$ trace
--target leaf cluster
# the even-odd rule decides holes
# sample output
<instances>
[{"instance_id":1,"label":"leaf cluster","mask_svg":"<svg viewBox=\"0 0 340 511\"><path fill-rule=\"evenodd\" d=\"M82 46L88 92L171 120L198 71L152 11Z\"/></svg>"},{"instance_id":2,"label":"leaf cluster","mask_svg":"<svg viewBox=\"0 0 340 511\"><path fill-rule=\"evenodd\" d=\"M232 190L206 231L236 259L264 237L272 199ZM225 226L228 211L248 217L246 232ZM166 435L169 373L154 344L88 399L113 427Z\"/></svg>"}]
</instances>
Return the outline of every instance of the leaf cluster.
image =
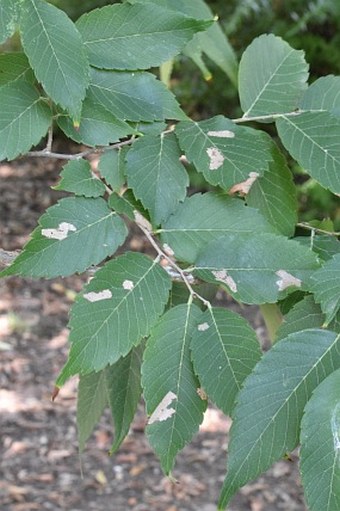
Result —
<instances>
[{"instance_id":1,"label":"leaf cluster","mask_svg":"<svg viewBox=\"0 0 340 511\"><path fill-rule=\"evenodd\" d=\"M114 452L126 436L142 393L149 421L145 430L166 474L171 474L177 453L192 439L202 421L208 398L233 419L228 456L228 470L218 506L223 510L237 490L301 443L301 471L309 509L335 511L339 506L339 399L336 391L340 376L340 254L338 233L304 224L311 236L295 237L298 218L296 190L288 164L279 146L262 127L271 122L287 152L324 188L340 195L340 77L326 76L308 86L309 69L303 53L271 33L256 38L246 49L239 64L238 87L243 117L231 120L221 115L200 121L190 120L167 87L148 69L162 65L182 50L190 53L197 61L216 35L216 24L204 2L196 14L192 2L156 0L133 0L106 6L84 14L74 24L64 12L42 0L1 3L0 40L5 41L18 25L24 52L0 55L0 159L13 159L23 154L66 159L57 188L71 194L44 212L23 251L0 276L18 275L49 278L83 272L94 266L94 275L76 299L70 314L70 354L56 382L59 388L73 375L80 375L78 403L79 442L81 450L105 407L110 407L115 427ZM240 315L213 305L212 298L220 286L238 302L263 306L279 304L285 319L275 331L277 342L263 355L255 332ZM115 255L127 238L131 223L136 224L156 255L152 256L130 251ZM52 152L54 121L70 139L83 145L79 153L67 155ZM187 165L192 164L212 190L206 193L189 194ZM47 145L43 151L30 151L48 132ZM91 167L88 155L99 154L98 169ZM315 459L315 452L322 461L322 480Z\"/></svg>"}]
</instances>

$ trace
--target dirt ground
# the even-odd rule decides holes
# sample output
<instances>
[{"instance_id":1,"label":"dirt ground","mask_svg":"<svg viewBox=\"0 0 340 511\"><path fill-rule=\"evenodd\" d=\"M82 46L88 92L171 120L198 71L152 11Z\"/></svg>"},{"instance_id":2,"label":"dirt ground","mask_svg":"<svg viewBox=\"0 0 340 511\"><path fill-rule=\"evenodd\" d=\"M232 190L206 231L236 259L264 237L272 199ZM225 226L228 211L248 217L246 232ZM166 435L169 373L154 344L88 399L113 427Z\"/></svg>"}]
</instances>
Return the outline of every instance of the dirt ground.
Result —
<instances>
[{"instance_id":1,"label":"dirt ground","mask_svg":"<svg viewBox=\"0 0 340 511\"><path fill-rule=\"evenodd\" d=\"M165 478L143 432L145 420L142 404L129 434L117 455L109 457L107 453L112 441L112 429L108 415L104 416L82 455L78 455L76 424L76 379L71 380L61 391L55 403L50 400L55 378L66 359L67 351L67 329L68 311L76 294L86 279L85 275L50 281L32 281L14 277L0 280L0 511L7 511L195 511L213 511L225 473L226 466L228 430L231 422L214 408L209 407L199 434L179 455L174 473L176 484ZM42 212L62 195L49 187L56 183L62 162L45 160L21 159L14 164L0 164L0 248L7 250L21 249ZM305 511L299 478L297 457L293 456L293 461L279 461L263 476L240 491L230 507L230 511ZM240 311L252 323L261 338L266 336L257 308L249 307ZM143 240L132 238L129 246L136 251L143 247Z\"/></svg>"}]
</instances>

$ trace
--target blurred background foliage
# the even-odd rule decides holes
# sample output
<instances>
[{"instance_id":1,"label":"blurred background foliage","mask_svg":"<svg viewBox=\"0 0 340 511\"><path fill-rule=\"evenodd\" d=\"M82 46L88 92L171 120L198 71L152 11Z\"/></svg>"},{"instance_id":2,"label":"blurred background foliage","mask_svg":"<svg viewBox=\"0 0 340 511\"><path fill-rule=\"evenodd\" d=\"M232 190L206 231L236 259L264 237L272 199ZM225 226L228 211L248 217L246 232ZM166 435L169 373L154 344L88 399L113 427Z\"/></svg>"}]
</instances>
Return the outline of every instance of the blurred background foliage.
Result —
<instances>
[{"instance_id":1,"label":"blurred background foliage","mask_svg":"<svg viewBox=\"0 0 340 511\"><path fill-rule=\"evenodd\" d=\"M340 75L340 0L205 0L213 14L218 16L220 25L235 52L238 61L242 53L255 37L261 34L270 32L282 37L296 49L303 49L306 54L306 60L310 65L311 81L328 74ZM185 111L194 119L206 118L219 114L232 118L241 116L235 83L227 75L217 64L204 55L201 70L187 55L183 54L172 63L171 76L169 84ZM307 221L314 219L322 220L328 217L333 220L335 229L340 230L340 212L339 199L320 186L293 162L290 162L298 187L302 220ZM109 4L117 3L117 1L97 0L49 0L53 4L62 9L74 20L89 10ZM202 178L196 173L192 172L192 183L198 188L202 186ZM174 6L181 2L185 5L186 0L163 0ZM263 126L275 135L274 126ZM199 18L199 5L202 0L197 0ZM206 73L201 72L206 64ZM192 0L189 4L196 4Z\"/></svg>"}]
</instances>

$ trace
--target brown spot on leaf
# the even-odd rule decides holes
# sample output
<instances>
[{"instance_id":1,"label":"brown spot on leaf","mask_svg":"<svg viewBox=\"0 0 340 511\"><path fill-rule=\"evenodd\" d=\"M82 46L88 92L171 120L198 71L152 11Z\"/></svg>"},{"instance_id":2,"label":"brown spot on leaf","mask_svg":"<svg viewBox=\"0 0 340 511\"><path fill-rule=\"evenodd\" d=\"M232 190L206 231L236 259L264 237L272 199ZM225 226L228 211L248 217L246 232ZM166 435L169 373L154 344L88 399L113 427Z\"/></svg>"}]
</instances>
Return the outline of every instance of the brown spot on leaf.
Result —
<instances>
[{"instance_id":1,"label":"brown spot on leaf","mask_svg":"<svg viewBox=\"0 0 340 511\"><path fill-rule=\"evenodd\" d=\"M240 183L235 184L229 191L229 194L234 194L238 192L240 193L240 195L244 196L248 194L251 187L256 180L259 176L260 175L256 172L250 172L249 177L244 181Z\"/></svg>"},{"instance_id":2,"label":"brown spot on leaf","mask_svg":"<svg viewBox=\"0 0 340 511\"><path fill-rule=\"evenodd\" d=\"M205 391L201 388L197 388L197 393L202 400L207 400L208 398L208 397Z\"/></svg>"},{"instance_id":3,"label":"brown spot on leaf","mask_svg":"<svg viewBox=\"0 0 340 511\"><path fill-rule=\"evenodd\" d=\"M229 275L225 269L221 270L212 271L212 273L216 279L218 281L222 282L228 286L232 292L237 292L237 287L236 283L233 278Z\"/></svg>"}]
</instances>

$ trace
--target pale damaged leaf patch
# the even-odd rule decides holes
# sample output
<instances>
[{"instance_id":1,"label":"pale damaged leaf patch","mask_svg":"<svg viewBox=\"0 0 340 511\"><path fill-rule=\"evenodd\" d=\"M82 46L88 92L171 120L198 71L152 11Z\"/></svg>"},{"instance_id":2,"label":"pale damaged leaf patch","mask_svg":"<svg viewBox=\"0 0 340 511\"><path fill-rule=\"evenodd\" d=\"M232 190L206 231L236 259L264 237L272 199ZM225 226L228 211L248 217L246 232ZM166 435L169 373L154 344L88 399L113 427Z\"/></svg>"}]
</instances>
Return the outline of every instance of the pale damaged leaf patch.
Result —
<instances>
[{"instance_id":1,"label":"pale damaged leaf patch","mask_svg":"<svg viewBox=\"0 0 340 511\"><path fill-rule=\"evenodd\" d=\"M216 271L212 271L212 273L216 279L218 281L222 282L228 286L232 292L237 292L237 287L236 283L233 278L229 275L228 274L226 270L218 270Z\"/></svg>"},{"instance_id":2,"label":"pale damaged leaf patch","mask_svg":"<svg viewBox=\"0 0 340 511\"><path fill-rule=\"evenodd\" d=\"M134 283L130 280L125 280L123 283L123 288L126 290L130 290L134 289Z\"/></svg>"},{"instance_id":3,"label":"pale damaged leaf patch","mask_svg":"<svg viewBox=\"0 0 340 511\"><path fill-rule=\"evenodd\" d=\"M206 321L205 323L199 324L198 327L198 331L207 331L205 330L209 329L209 325Z\"/></svg>"},{"instance_id":4,"label":"pale damaged leaf patch","mask_svg":"<svg viewBox=\"0 0 340 511\"><path fill-rule=\"evenodd\" d=\"M197 393L200 398L204 401L205 401L209 398L208 397L205 391L201 388L197 388Z\"/></svg>"},{"instance_id":5,"label":"pale damaged leaf patch","mask_svg":"<svg viewBox=\"0 0 340 511\"><path fill-rule=\"evenodd\" d=\"M216 170L222 166L225 159L225 158L222 153L218 148L214 147L209 147L206 151L210 159L209 169L212 170Z\"/></svg>"},{"instance_id":6,"label":"pale damaged leaf patch","mask_svg":"<svg viewBox=\"0 0 340 511\"><path fill-rule=\"evenodd\" d=\"M103 290L98 292L90 292L83 295L85 299L91 302L95 302L112 298L112 292L108 289Z\"/></svg>"},{"instance_id":7,"label":"pale damaged leaf patch","mask_svg":"<svg viewBox=\"0 0 340 511\"><path fill-rule=\"evenodd\" d=\"M235 137L235 133L229 130L221 130L219 131L208 131L207 135L209 136L223 138L233 138Z\"/></svg>"},{"instance_id":8,"label":"pale damaged leaf patch","mask_svg":"<svg viewBox=\"0 0 340 511\"><path fill-rule=\"evenodd\" d=\"M55 228L49 229L42 229L41 234L45 237L52 239L63 240L67 238L69 231L73 231L74 232L78 229L72 224L67 222L63 222L59 224L58 228L54 229Z\"/></svg>"},{"instance_id":9,"label":"pale damaged leaf patch","mask_svg":"<svg viewBox=\"0 0 340 511\"><path fill-rule=\"evenodd\" d=\"M163 249L166 255L171 256L171 257L174 256L174 252L170 246L166 243L163 244Z\"/></svg>"},{"instance_id":10,"label":"pale damaged leaf patch","mask_svg":"<svg viewBox=\"0 0 340 511\"><path fill-rule=\"evenodd\" d=\"M340 448L340 403L338 403L334 409L331 419L331 429L333 438L334 446L334 450L339 452Z\"/></svg>"},{"instance_id":11,"label":"pale damaged leaf patch","mask_svg":"<svg viewBox=\"0 0 340 511\"><path fill-rule=\"evenodd\" d=\"M231 187L230 191L229 192L230 195L234 194L238 192L243 196L247 195L249 192L251 187L256 180L259 176L260 175L256 172L250 172L248 178L244 181L240 183L238 183Z\"/></svg>"},{"instance_id":12,"label":"pale damaged leaf patch","mask_svg":"<svg viewBox=\"0 0 340 511\"><path fill-rule=\"evenodd\" d=\"M275 272L278 277L280 277L280 280L277 280L276 283L277 284L280 291L282 291L289 287L293 286L297 287L301 287L302 281L284 270L277 270L279 271Z\"/></svg>"},{"instance_id":13,"label":"pale damaged leaf patch","mask_svg":"<svg viewBox=\"0 0 340 511\"><path fill-rule=\"evenodd\" d=\"M170 390L164 397L154 411L150 417L148 423L149 425L155 422L161 422L166 420L172 416L176 411L173 407L168 408L172 402L177 399L177 395Z\"/></svg>"}]
</instances>

